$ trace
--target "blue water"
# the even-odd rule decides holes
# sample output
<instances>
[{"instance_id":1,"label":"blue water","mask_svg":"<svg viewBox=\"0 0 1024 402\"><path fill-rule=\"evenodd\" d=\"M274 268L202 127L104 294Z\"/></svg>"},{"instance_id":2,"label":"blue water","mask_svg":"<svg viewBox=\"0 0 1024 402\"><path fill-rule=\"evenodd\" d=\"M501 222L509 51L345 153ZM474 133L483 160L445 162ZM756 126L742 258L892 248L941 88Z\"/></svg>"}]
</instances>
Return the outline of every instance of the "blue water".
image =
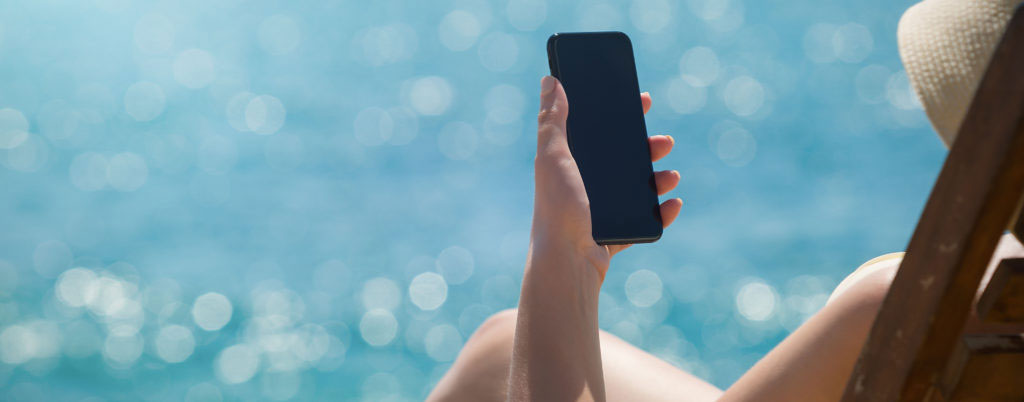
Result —
<instances>
[{"instance_id":1,"label":"blue water","mask_svg":"<svg viewBox=\"0 0 1024 402\"><path fill-rule=\"evenodd\" d=\"M422 400L478 324L491 313L515 306L528 237L532 200L532 159L539 79L546 73L545 39L557 31L622 30L633 38L641 86L655 99L647 121L651 134L673 134L677 148L655 168L680 170L683 182L671 195L685 199L683 214L658 243L634 247L616 257L603 288L601 327L723 388L820 307L834 285L865 259L904 248L945 153L909 88L896 51L895 24L909 2L639 0L631 2L465 1L426 2L86 1L41 0L0 5L0 400Z\"/></svg>"}]
</instances>

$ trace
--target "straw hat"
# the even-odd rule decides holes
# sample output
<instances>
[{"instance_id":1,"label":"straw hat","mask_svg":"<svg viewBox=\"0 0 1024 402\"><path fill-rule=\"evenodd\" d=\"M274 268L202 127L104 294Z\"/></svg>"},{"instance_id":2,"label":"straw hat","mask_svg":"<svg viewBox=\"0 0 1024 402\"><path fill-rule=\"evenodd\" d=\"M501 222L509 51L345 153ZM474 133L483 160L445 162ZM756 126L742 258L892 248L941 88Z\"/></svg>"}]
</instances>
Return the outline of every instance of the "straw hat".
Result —
<instances>
[{"instance_id":1,"label":"straw hat","mask_svg":"<svg viewBox=\"0 0 1024 402\"><path fill-rule=\"evenodd\" d=\"M899 22L898 31L899 51L910 81L923 105L932 124L946 145L951 145L966 114L969 105L986 69L996 45L1002 36L1016 6L1024 2L1020 0L924 0L906 11Z\"/></svg>"},{"instance_id":2,"label":"straw hat","mask_svg":"<svg viewBox=\"0 0 1024 402\"><path fill-rule=\"evenodd\" d=\"M1024 2L1024 0L924 0L906 11L899 22L898 31L899 51L909 79L935 129L948 147L952 144L994 51L1016 6ZM905 253L888 254L871 260L862 265L839 284L826 303L831 303L855 284L870 276L888 274L890 280L901 263ZM999 246L1013 246L1011 242L1002 241Z\"/></svg>"}]
</instances>

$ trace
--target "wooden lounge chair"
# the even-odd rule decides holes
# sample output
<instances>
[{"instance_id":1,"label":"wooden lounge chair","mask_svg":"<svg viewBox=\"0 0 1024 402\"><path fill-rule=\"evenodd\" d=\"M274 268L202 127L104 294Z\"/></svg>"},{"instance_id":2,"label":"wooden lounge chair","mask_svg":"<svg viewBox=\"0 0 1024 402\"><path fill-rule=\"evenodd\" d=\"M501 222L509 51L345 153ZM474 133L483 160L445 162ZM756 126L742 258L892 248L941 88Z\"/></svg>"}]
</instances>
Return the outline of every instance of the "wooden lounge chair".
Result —
<instances>
[{"instance_id":1,"label":"wooden lounge chair","mask_svg":"<svg viewBox=\"0 0 1024 402\"><path fill-rule=\"evenodd\" d=\"M1005 329L1024 322L1024 258L1003 259L975 304L979 288L1000 237L1011 224L1018 239L1024 240L1024 217L1012 216L1024 200L1024 6L1016 11L992 58L908 246L906 254L882 306L844 392L843 401L1024 401L1024 334ZM965 331L972 307L980 321L995 330Z\"/></svg>"}]
</instances>

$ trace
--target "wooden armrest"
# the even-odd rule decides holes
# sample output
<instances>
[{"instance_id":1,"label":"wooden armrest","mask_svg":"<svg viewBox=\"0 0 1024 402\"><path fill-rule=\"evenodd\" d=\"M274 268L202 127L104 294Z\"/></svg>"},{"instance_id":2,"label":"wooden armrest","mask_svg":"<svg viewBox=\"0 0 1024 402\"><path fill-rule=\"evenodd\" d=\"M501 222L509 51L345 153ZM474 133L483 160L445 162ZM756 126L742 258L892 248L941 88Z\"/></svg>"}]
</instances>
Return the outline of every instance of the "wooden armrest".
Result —
<instances>
[{"instance_id":1,"label":"wooden armrest","mask_svg":"<svg viewBox=\"0 0 1024 402\"><path fill-rule=\"evenodd\" d=\"M1011 226L1013 234L1017 237L1018 240L1024 243L1024 204L1020 205L1022 206L1018 206L1017 215L1015 219L1015 223ZM1024 200L1021 201L1024 202Z\"/></svg>"},{"instance_id":2,"label":"wooden armrest","mask_svg":"<svg viewBox=\"0 0 1024 402\"><path fill-rule=\"evenodd\" d=\"M1024 335L970 335L964 337L964 346L966 357L962 363L959 379L948 400L953 401L1019 401L1024 400L1024 342Z\"/></svg>"},{"instance_id":3,"label":"wooden armrest","mask_svg":"<svg viewBox=\"0 0 1024 402\"><path fill-rule=\"evenodd\" d=\"M1024 323L1024 258L1003 259L995 270L989 283L979 299L977 305L978 316L983 322L994 323Z\"/></svg>"}]
</instances>

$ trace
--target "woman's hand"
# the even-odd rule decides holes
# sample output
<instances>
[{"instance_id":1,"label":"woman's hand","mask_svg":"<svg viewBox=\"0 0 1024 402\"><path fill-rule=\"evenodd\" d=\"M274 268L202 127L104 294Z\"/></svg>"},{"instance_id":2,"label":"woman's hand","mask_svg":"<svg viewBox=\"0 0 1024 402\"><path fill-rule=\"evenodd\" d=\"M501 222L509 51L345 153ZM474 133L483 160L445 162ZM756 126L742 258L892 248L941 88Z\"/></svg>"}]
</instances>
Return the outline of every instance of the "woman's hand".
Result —
<instances>
[{"instance_id":1,"label":"woman's hand","mask_svg":"<svg viewBox=\"0 0 1024 402\"><path fill-rule=\"evenodd\" d=\"M563 87L551 76L542 79L541 108L538 119L538 147L535 165L535 206L530 248L522 285L510 373L509 400L605 400L598 322L598 300L601 286L612 256L627 246L600 246L593 240L589 203L582 179L568 146L566 134L568 104ZM654 136L649 141L653 161L668 155L674 143L670 136ZM656 172L656 182L659 195L668 192L678 184L679 176L675 171ZM672 199L660 205L663 223L667 226L679 215L682 200ZM645 113L652 103L648 94L641 94Z\"/></svg>"},{"instance_id":2,"label":"woman's hand","mask_svg":"<svg viewBox=\"0 0 1024 402\"><path fill-rule=\"evenodd\" d=\"M602 281L609 266L611 257L630 245L600 246L593 240L589 202L580 173L568 147L566 131L566 120L568 113L568 101L561 85L554 77L548 76L542 80L540 109L538 120L538 146L535 164L535 199L532 238L533 247L554 247L585 257L598 270ZM649 143L652 162L667 156L675 143L671 136L650 136ZM654 173L658 194L663 195L676 187L680 179L679 173L673 169ZM664 227L671 224L679 214L682 204L681 199L675 198L663 202L660 207ZM642 92L641 97L644 113L651 107L651 96Z\"/></svg>"}]
</instances>

